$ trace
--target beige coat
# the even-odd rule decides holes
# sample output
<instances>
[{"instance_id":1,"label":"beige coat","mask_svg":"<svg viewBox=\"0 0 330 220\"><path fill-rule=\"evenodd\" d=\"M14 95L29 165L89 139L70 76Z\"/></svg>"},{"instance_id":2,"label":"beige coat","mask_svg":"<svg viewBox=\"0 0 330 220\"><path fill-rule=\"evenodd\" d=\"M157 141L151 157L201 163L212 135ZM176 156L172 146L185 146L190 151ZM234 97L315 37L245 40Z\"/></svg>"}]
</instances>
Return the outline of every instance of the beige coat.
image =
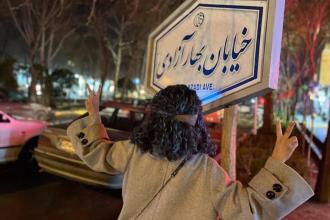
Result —
<instances>
[{"instance_id":1,"label":"beige coat","mask_svg":"<svg viewBox=\"0 0 330 220\"><path fill-rule=\"evenodd\" d=\"M282 163L271 158L268 159L264 167L249 183L249 187L242 187L241 182L231 182L224 170L209 156L202 154L198 154L188 161L179 172L147 208L139 218L145 220L149 219L162 220L209 220L216 219L218 215L225 220L231 219L236 220L263 219L268 220L281 218L303 203L313 195L313 191L301 176L296 173L293 169ZM181 161L170 162L165 159L160 159L148 153L143 153L134 145L128 141L111 142L103 125L96 119L86 117L77 121L70 125L67 132L80 158L93 170L110 174L124 173L123 186L123 207L119 219L129 220L134 219L140 211L151 199Z\"/></svg>"}]
</instances>

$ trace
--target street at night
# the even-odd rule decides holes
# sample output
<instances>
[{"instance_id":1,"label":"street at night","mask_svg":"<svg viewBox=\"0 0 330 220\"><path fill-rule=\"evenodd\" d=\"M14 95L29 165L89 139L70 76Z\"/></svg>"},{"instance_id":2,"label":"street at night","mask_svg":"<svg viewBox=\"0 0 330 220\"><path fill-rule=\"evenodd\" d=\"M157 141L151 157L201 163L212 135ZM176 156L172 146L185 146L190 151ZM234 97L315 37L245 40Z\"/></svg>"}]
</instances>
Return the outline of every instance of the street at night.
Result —
<instances>
[{"instance_id":1,"label":"street at night","mask_svg":"<svg viewBox=\"0 0 330 220\"><path fill-rule=\"evenodd\" d=\"M99 0L0 0L0 220L231 220L330 220L330 0Z\"/></svg>"},{"instance_id":2,"label":"street at night","mask_svg":"<svg viewBox=\"0 0 330 220\"><path fill-rule=\"evenodd\" d=\"M122 203L121 194L121 190L112 190L93 187L67 180L42 172L31 176L24 173L19 169L15 163L0 166L0 205L1 219L11 220L46 219L76 219L87 220L94 219L99 220L106 219L113 220L117 219L121 209Z\"/></svg>"}]
</instances>

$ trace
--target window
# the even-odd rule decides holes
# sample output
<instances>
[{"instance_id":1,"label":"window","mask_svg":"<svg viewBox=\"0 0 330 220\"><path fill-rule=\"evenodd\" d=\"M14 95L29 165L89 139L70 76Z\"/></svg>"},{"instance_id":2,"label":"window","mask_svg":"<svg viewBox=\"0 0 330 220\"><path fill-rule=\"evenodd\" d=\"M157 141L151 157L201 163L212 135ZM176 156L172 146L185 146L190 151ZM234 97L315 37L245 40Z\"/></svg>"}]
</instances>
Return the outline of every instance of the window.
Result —
<instances>
[{"instance_id":1,"label":"window","mask_svg":"<svg viewBox=\"0 0 330 220\"><path fill-rule=\"evenodd\" d=\"M4 115L0 113L0 123L9 123L10 121L7 117L6 119L6 115L5 117Z\"/></svg>"},{"instance_id":2,"label":"window","mask_svg":"<svg viewBox=\"0 0 330 220\"><path fill-rule=\"evenodd\" d=\"M121 118L130 118L130 111L126 109L119 109L118 116L116 117Z\"/></svg>"},{"instance_id":3,"label":"window","mask_svg":"<svg viewBox=\"0 0 330 220\"><path fill-rule=\"evenodd\" d=\"M105 108L99 113L102 115L104 115L111 116L115 110L115 108L109 107Z\"/></svg>"},{"instance_id":4,"label":"window","mask_svg":"<svg viewBox=\"0 0 330 220\"><path fill-rule=\"evenodd\" d=\"M27 102L28 98L21 93L19 92L10 91L12 92L9 92L9 100L15 102Z\"/></svg>"}]
</instances>

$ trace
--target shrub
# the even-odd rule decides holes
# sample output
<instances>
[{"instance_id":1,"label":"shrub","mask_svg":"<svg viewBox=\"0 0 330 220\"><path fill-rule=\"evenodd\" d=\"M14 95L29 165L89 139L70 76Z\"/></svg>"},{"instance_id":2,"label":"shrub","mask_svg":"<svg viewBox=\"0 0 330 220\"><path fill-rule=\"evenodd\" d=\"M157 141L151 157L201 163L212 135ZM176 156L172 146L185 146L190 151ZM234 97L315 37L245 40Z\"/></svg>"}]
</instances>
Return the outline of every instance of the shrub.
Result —
<instances>
[{"instance_id":1,"label":"shrub","mask_svg":"<svg viewBox=\"0 0 330 220\"><path fill-rule=\"evenodd\" d=\"M247 184L252 177L257 174L259 170L263 167L266 161L271 154L274 146L275 146L276 136L275 134L259 134L256 136L250 135L245 142L241 143L238 147L237 156L237 177L243 184ZM311 172L307 165L306 160L301 152L297 149L292 156L286 163L288 165L297 171L307 182L311 183Z\"/></svg>"}]
</instances>

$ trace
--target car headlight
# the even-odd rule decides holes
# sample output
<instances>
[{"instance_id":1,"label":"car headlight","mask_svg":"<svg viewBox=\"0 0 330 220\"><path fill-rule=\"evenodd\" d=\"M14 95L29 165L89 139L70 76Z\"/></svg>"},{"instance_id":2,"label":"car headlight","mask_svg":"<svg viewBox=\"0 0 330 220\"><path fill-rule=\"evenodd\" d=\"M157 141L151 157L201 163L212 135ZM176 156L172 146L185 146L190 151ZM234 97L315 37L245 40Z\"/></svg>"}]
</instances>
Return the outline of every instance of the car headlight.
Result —
<instances>
[{"instance_id":1,"label":"car headlight","mask_svg":"<svg viewBox=\"0 0 330 220\"><path fill-rule=\"evenodd\" d=\"M76 150L75 152L75 149L70 141L65 140L61 139L60 138L56 145L57 148L61 150L71 154L75 154Z\"/></svg>"}]
</instances>

